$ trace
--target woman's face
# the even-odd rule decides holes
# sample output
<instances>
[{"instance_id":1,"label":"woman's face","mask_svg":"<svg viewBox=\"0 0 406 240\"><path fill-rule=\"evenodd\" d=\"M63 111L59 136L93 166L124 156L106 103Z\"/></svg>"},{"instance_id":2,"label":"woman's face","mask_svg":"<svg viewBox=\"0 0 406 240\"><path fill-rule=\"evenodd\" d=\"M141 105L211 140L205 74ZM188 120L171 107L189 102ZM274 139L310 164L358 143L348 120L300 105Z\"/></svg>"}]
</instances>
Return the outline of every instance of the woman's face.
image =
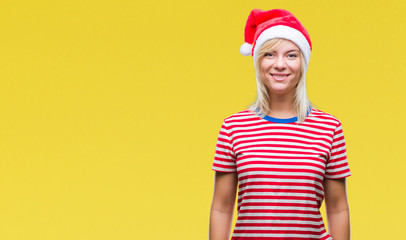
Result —
<instances>
[{"instance_id":1,"label":"woman's face","mask_svg":"<svg viewBox=\"0 0 406 240\"><path fill-rule=\"evenodd\" d=\"M285 95L283 94L294 94L295 89L299 81L301 73L301 66L300 49L292 42L288 40L283 40L278 44L269 49L265 54L260 64L260 71L263 83L268 87L269 94Z\"/></svg>"}]
</instances>

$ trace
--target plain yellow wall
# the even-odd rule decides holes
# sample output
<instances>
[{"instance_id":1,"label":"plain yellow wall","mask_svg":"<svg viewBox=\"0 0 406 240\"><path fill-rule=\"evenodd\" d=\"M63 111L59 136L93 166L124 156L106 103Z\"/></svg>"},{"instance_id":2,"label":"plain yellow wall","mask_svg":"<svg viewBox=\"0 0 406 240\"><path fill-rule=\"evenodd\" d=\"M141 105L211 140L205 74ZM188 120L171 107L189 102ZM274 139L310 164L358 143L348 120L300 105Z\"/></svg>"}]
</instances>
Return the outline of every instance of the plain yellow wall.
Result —
<instances>
[{"instance_id":1,"label":"plain yellow wall","mask_svg":"<svg viewBox=\"0 0 406 240\"><path fill-rule=\"evenodd\" d=\"M349 163L352 174L347 183L351 218L352 239L399 239L404 236L405 158L405 60L405 1L324 1L279 1L77 1L21 1L0 1L0 240L39 240L172 239L176 240L207 239L210 206L213 190L214 173L211 169L218 132L224 118L245 108L255 100L256 90L252 58L239 55L245 24L251 9L285 8L295 14L309 31L313 46L307 79L310 99L322 110L331 113L341 120L346 138Z\"/></svg>"}]
</instances>

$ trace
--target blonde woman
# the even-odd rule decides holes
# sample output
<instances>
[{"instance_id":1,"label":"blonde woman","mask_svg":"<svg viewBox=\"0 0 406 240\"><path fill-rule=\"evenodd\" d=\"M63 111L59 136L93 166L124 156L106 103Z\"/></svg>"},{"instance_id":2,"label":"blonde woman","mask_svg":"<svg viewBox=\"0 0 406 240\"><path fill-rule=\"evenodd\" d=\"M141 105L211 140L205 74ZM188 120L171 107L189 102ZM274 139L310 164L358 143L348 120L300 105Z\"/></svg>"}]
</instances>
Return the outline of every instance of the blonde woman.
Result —
<instances>
[{"instance_id":1,"label":"blonde woman","mask_svg":"<svg viewBox=\"0 0 406 240\"><path fill-rule=\"evenodd\" d=\"M351 176L347 159L346 148L341 122L334 116L318 109L308 100L306 89L306 75L312 46L308 32L292 13L281 9L265 10L253 9L250 14L245 29L245 41L240 50L243 55L253 55L257 84L257 101L247 109L234 114L224 119L218 137L214 161L212 167L215 172L215 183L210 215L209 240L225 240L230 238L235 202L237 202L237 219L231 239L236 240L285 240L292 239L350 240L350 224L349 209L346 192L346 177ZM326 231L325 224L319 210L325 198L325 202L329 232Z\"/></svg>"}]
</instances>

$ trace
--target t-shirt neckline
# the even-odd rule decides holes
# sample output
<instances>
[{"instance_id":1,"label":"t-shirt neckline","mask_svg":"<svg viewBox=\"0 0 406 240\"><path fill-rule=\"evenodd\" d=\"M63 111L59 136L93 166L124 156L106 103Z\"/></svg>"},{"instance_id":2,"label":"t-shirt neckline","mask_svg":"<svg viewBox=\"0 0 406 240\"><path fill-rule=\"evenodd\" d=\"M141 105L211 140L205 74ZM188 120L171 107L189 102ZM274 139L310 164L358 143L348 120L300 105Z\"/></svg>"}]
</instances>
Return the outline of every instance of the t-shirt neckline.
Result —
<instances>
[{"instance_id":1,"label":"t-shirt neckline","mask_svg":"<svg viewBox=\"0 0 406 240\"><path fill-rule=\"evenodd\" d=\"M272 117L268 115L265 115L263 119L264 119L270 122L277 123L293 123L297 121L298 120L297 116L290 118L278 118ZM310 108L310 111L308 109L306 116L306 117L308 116L312 108Z\"/></svg>"}]
</instances>

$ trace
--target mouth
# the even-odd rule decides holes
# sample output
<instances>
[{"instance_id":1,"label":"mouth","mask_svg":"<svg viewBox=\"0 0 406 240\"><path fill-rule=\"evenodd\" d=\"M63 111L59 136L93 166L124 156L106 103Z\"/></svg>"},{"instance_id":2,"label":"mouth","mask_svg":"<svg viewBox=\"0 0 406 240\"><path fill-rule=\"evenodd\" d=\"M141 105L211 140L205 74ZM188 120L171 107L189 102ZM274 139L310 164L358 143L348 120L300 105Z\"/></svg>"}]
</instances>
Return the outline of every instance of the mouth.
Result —
<instances>
[{"instance_id":1,"label":"mouth","mask_svg":"<svg viewBox=\"0 0 406 240\"><path fill-rule=\"evenodd\" d=\"M274 79L278 81L282 81L284 80L289 76L291 75L289 74L285 74L280 73L276 74L270 74Z\"/></svg>"}]
</instances>

